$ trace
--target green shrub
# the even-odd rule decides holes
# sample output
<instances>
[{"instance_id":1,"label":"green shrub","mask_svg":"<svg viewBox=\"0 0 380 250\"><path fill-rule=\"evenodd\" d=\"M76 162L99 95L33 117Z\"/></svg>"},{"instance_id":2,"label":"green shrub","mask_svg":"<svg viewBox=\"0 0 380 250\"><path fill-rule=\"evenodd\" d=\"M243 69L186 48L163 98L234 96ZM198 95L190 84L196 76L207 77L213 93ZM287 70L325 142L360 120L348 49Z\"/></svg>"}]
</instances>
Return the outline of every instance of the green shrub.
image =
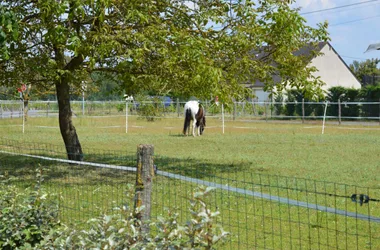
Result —
<instances>
[{"instance_id":1,"label":"green shrub","mask_svg":"<svg viewBox=\"0 0 380 250\"><path fill-rule=\"evenodd\" d=\"M275 97L274 100L276 104L274 104L274 111L275 115L281 115L285 114L285 106L283 105L284 99L283 95L282 93L278 93Z\"/></svg>"},{"instance_id":2,"label":"green shrub","mask_svg":"<svg viewBox=\"0 0 380 250\"><path fill-rule=\"evenodd\" d=\"M337 87L332 87L328 89L328 94L326 100L330 102L336 102L341 101L341 115L344 116L356 117L360 116L360 109L359 105L355 104L351 104L349 107L343 104L346 102L356 102L359 97L359 90L351 88L347 88L340 86L335 86ZM332 116L338 116L339 112L339 106L337 105L330 105L328 109L327 110L327 115Z\"/></svg>"},{"instance_id":3,"label":"green shrub","mask_svg":"<svg viewBox=\"0 0 380 250\"><path fill-rule=\"evenodd\" d=\"M68 228L62 231L52 231L37 248L42 249L216 249L215 245L223 241L228 235L222 228L214 224L219 212L211 212L204 200L205 197L213 188L201 188L195 192L190 202L190 207L191 219L184 225L179 225L177 219L179 215L169 212L167 220L160 216L156 222L152 222L147 226L156 233L150 235L143 230L144 226L141 222L135 218L134 214L141 211L132 212L125 206L122 211L124 216L105 216L88 221L89 229L79 231Z\"/></svg>"},{"instance_id":4,"label":"green shrub","mask_svg":"<svg viewBox=\"0 0 380 250\"><path fill-rule=\"evenodd\" d=\"M168 211L168 218L160 217L155 221L146 221L142 223L135 214L142 212L144 207L134 211L127 205L123 207L117 215L106 215L88 221L88 226L83 230L77 230L71 227L61 226L57 218L57 207L47 203L48 195L41 191L42 174L38 171L37 184L34 190L28 189L22 191L10 183L10 178L2 178L0 183L1 187L0 194L0 248L5 250L12 249L113 249L215 249L216 244L223 242L228 235L216 222L219 212L212 212L205 201L206 196L214 189L201 187L193 193L193 197L190 201L190 213L191 217L185 225L178 225L178 214ZM129 191L131 199L133 193ZM133 190L132 184L129 189ZM155 233L150 234L149 230Z\"/></svg>"},{"instance_id":5,"label":"green shrub","mask_svg":"<svg viewBox=\"0 0 380 250\"><path fill-rule=\"evenodd\" d=\"M138 112L139 118L145 119L152 122L156 119L162 115L161 111L160 113L160 108L161 102L160 98L156 97L150 98L152 97L146 96L138 96L137 95L136 100L138 104Z\"/></svg>"},{"instance_id":6,"label":"green shrub","mask_svg":"<svg viewBox=\"0 0 380 250\"><path fill-rule=\"evenodd\" d=\"M16 186L10 184L10 179L0 175L0 249L6 249L29 248L38 244L49 231L59 225L57 209L58 207L47 202L48 195L41 190L40 186L42 179L40 171L37 176L38 180L37 184L34 189L28 188L21 192Z\"/></svg>"},{"instance_id":7,"label":"green shrub","mask_svg":"<svg viewBox=\"0 0 380 250\"><path fill-rule=\"evenodd\" d=\"M297 115L301 117L303 116L303 111L302 104L304 101L304 113L306 117L307 117L311 116L314 111L314 109L313 105L307 103L314 101L306 98L305 98L303 93L299 91L294 89L291 89L287 91L287 102L293 102L291 103L286 103L285 108L285 114L288 116L292 116Z\"/></svg>"},{"instance_id":8,"label":"green shrub","mask_svg":"<svg viewBox=\"0 0 380 250\"><path fill-rule=\"evenodd\" d=\"M380 99L380 84L378 85L368 85L360 90L360 96L363 100L365 102L378 102ZM366 104L361 107L364 116L367 117L378 117L379 115L379 105L377 104Z\"/></svg>"},{"instance_id":9,"label":"green shrub","mask_svg":"<svg viewBox=\"0 0 380 250\"><path fill-rule=\"evenodd\" d=\"M124 108L126 105L122 103L118 103L120 104L116 104L116 108L118 112L123 112L124 110Z\"/></svg>"}]
</instances>

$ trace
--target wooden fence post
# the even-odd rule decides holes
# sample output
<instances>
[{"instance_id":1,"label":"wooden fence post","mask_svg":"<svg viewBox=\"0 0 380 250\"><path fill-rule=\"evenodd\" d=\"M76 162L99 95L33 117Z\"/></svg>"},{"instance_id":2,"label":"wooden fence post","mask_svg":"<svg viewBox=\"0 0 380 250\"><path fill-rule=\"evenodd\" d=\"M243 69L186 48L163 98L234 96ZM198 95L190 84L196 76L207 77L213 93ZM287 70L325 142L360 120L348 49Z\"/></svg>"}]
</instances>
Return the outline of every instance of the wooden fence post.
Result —
<instances>
[{"instance_id":1,"label":"wooden fence post","mask_svg":"<svg viewBox=\"0 0 380 250\"><path fill-rule=\"evenodd\" d=\"M305 121L305 109L304 98L302 98L302 123L306 122Z\"/></svg>"},{"instance_id":2,"label":"wooden fence post","mask_svg":"<svg viewBox=\"0 0 380 250\"><path fill-rule=\"evenodd\" d=\"M46 115L48 118L49 115L50 103L48 100L47 105L47 110Z\"/></svg>"},{"instance_id":3,"label":"wooden fence post","mask_svg":"<svg viewBox=\"0 0 380 250\"><path fill-rule=\"evenodd\" d=\"M236 105L236 101L234 101L233 110L233 121L235 121L236 117L236 109L237 109Z\"/></svg>"},{"instance_id":4,"label":"wooden fence post","mask_svg":"<svg viewBox=\"0 0 380 250\"><path fill-rule=\"evenodd\" d=\"M339 97L338 102L338 122L340 126L341 124L341 101Z\"/></svg>"},{"instance_id":5,"label":"wooden fence post","mask_svg":"<svg viewBox=\"0 0 380 250\"><path fill-rule=\"evenodd\" d=\"M153 162L154 146L150 145L140 144L137 149L137 167L136 176L135 193L135 197L134 204L135 210L142 206L146 207L141 211L138 212L134 215L142 222L142 231L145 233L149 233L149 223L146 221L150 220L151 208L151 201L152 185L154 174L154 166Z\"/></svg>"},{"instance_id":6,"label":"wooden fence post","mask_svg":"<svg viewBox=\"0 0 380 250\"><path fill-rule=\"evenodd\" d=\"M179 98L177 98L176 102L177 116L180 117L180 109Z\"/></svg>"}]
</instances>

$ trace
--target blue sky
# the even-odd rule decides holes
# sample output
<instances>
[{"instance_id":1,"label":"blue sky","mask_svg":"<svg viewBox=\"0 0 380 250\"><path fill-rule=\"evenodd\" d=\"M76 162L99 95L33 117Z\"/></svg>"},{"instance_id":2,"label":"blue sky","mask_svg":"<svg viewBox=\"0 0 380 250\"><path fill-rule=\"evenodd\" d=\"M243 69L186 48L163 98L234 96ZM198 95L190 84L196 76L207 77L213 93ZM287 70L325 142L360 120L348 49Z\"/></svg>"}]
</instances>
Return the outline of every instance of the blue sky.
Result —
<instances>
[{"instance_id":1,"label":"blue sky","mask_svg":"<svg viewBox=\"0 0 380 250\"><path fill-rule=\"evenodd\" d=\"M330 34L331 39L330 43L347 64L351 64L354 60L358 61L362 61L373 58L380 58L380 51L371 51L364 54L369 44L380 42L380 0L297 0L292 6L301 8L300 12L307 21L308 25L315 27L317 23L327 20L329 24L328 30ZM307 14L305 13L320 10L324 11ZM331 10L326 9L336 8ZM346 5L352 5L346 7Z\"/></svg>"}]
</instances>

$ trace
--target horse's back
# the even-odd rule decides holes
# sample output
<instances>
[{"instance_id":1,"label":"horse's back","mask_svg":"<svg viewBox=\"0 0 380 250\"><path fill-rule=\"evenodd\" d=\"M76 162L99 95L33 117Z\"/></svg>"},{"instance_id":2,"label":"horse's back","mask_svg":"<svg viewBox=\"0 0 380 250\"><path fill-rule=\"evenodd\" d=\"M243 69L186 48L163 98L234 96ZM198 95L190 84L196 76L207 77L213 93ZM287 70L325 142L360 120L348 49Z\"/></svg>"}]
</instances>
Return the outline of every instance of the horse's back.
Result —
<instances>
[{"instance_id":1,"label":"horse's back","mask_svg":"<svg viewBox=\"0 0 380 250\"><path fill-rule=\"evenodd\" d=\"M189 101L185 104L184 111L185 109L185 114L189 108L192 112L194 114L198 113L199 107L199 102L197 101Z\"/></svg>"}]
</instances>

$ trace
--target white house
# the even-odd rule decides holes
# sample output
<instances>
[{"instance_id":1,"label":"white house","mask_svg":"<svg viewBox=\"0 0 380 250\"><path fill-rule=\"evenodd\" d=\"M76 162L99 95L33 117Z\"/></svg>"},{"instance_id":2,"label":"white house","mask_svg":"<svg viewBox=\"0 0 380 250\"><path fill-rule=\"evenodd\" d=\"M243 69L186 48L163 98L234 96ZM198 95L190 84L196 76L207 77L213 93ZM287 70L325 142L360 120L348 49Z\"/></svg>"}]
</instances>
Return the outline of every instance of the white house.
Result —
<instances>
[{"instance_id":1,"label":"white house","mask_svg":"<svg viewBox=\"0 0 380 250\"><path fill-rule=\"evenodd\" d=\"M309 66L315 66L319 71L312 73L317 77L318 75L325 84L322 88L326 90L332 87L339 86L347 87L352 88L361 88L361 85L359 81L348 66L331 45L330 43L326 42L319 42L317 49L324 54L315 57L310 60ZM251 87L254 94L255 94L259 101L264 101L268 99L269 93L263 90L264 83L257 81ZM304 48L294 54L310 53L310 49Z\"/></svg>"}]
</instances>

